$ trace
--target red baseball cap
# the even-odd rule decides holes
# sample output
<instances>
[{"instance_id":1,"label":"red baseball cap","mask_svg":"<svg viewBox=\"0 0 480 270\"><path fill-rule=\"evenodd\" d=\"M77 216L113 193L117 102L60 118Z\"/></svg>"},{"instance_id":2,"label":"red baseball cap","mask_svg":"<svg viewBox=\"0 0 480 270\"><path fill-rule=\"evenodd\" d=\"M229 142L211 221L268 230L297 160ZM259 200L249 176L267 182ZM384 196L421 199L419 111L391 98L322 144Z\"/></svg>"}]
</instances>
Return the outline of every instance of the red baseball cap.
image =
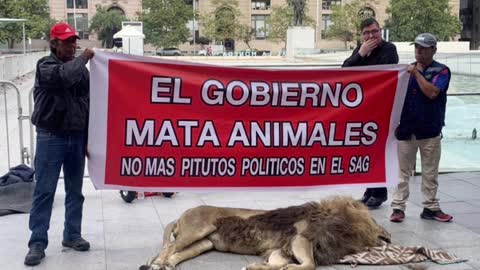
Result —
<instances>
[{"instance_id":1,"label":"red baseball cap","mask_svg":"<svg viewBox=\"0 0 480 270\"><path fill-rule=\"evenodd\" d=\"M61 40L65 40L73 36L74 36L78 39L80 39L80 38L76 33L73 27L72 27L68 24L64 22L60 22L52 26L51 30L50 31L50 40L58 39Z\"/></svg>"}]
</instances>

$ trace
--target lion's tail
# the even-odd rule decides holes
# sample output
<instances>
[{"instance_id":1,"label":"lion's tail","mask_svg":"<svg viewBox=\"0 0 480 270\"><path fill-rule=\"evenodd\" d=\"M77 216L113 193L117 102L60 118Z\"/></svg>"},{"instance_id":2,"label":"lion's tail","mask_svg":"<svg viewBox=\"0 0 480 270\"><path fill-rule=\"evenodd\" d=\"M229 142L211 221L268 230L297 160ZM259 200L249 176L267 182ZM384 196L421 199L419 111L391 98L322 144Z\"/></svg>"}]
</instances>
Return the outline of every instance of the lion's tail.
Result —
<instances>
[{"instance_id":1,"label":"lion's tail","mask_svg":"<svg viewBox=\"0 0 480 270\"><path fill-rule=\"evenodd\" d=\"M176 226L176 220L170 222L165 228L163 236L163 246L165 246L167 244L172 242L171 239L172 234Z\"/></svg>"}]
</instances>

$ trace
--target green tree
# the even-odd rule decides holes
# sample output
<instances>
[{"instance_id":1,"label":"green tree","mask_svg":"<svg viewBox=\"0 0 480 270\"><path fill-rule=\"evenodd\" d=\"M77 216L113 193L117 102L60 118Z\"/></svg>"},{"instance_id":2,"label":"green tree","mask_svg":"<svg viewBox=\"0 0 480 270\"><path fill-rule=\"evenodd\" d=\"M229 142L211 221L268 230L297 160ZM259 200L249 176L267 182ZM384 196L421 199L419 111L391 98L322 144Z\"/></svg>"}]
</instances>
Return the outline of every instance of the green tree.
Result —
<instances>
[{"instance_id":1,"label":"green tree","mask_svg":"<svg viewBox=\"0 0 480 270\"><path fill-rule=\"evenodd\" d=\"M286 5L281 6L274 6L270 15L266 20L267 39L272 41L276 43L284 42L284 45L286 45L287 33L288 28L293 25L293 20L294 14L293 7ZM312 18L305 14L304 22L305 26L315 27L315 22ZM305 7L304 13L308 14L307 8Z\"/></svg>"},{"instance_id":2,"label":"green tree","mask_svg":"<svg viewBox=\"0 0 480 270\"><path fill-rule=\"evenodd\" d=\"M126 21L126 17L118 12L114 11L108 11L106 7L102 7L98 4L96 7L96 13L91 20L90 24L89 31L93 31L97 33L97 38L102 41L102 47L112 48L113 44L113 35L121 29L122 21Z\"/></svg>"},{"instance_id":3,"label":"green tree","mask_svg":"<svg viewBox=\"0 0 480 270\"><path fill-rule=\"evenodd\" d=\"M238 2L235 0L212 0L212 5L216 7L212 12L200 15L200 22L203 26L205 37L218 41L223 41L227 39L231 39L236 40L241 39L242 34L244 33L245 26L240 22L241 20L242 14L238 7Z\"/></svg>"},{"instance_id":4,"label":"green tree","mask_svg":"<svg viewBox=\"0 0 480 270\"><path fill-rule=\"evenodd\" d=\"M48 5L48 0L0 0L0 17L5 18L17 18L26 19L25 25L26 37L35 38L40 38L44 37L45 31L49 27L50 17ZM7 43L8 48L13 48L14 43L22 40L22 23L0 23L0 42Z\"/></svg>"},{"instance_id":5,"label":"green tree","mask_svg":"<svg viewBox=\"0 0 480 270\"><path fill-rule=\"evenodd\" d=\"M361 17L359 13L361 7L361 3L356 0L344 5L336 5L332 7L332 24L325 35L329 38L336 38L342 40L346 50L349 41L359 40L360 33L359 29L360 27Z\"/></svg>"},{"instance_id":6,"label":"green tree","mask_svg":"<svg viewBox=\"0 0 480 270\"><path fill-rule=\"evenodd\" d=\"M211 40L206 37L202 36L198 37L195 41L195 44L207 45L211 43ZM190 45L193 45L193 39L189 41Z\"/></svg>"},{"instance_id":7,"label":"green tree","mask_svg":"<svg viewBox=\"0 0 480 270\"><path fill-rule=\"evenodd\" d=\"M412 41L419 33L428 32L435 34L439 40L448 41L461 32L461 24L457 16L452 15L448 0L390 0L390 8L386 11L391 14L391 19L388 20L386 27L390 29L391 39L395 41Z\"/></svg>"},{"instance_id":8,"label":"green tree","mask_svg":"<svg viewBox=\"0 0 480 270\"><path fill-rule=\"evenodd\" d=\"M247 46L250 50L252 49L250 45L251 40L252 41L254 33L254 29L248 25L244 24L242 24L238 30L239 32L239 39L243 41Z\"/></svg>"},{"instance_id":9,"label":"green tree","mask_svg":"<svg viewBox=\"0 0 480 270\"><path fill-rule=\"evenodd\" d=\"M186 4L184 0L143 0L143 10L138 13L139 19L144 25L144 32L146 37L146 41L153 44L158 47L174 47L187 41L190 36L190 31L187 27L187 22L193 18L193 11L192 7Z\"/></svg>"},{"instance_id":10,"label":"green tree","mask_svg":"<svg viewBox=\"0 0 480 270\"><path fill-rule=\"evenodd\" d=\"M50 18L49 18L48 22L46 26L46 27L41 35L41 39L48 40L50 39L50 30L54 24L58 23L58 21L54 19Z\"/></svg>"}]
</instances>

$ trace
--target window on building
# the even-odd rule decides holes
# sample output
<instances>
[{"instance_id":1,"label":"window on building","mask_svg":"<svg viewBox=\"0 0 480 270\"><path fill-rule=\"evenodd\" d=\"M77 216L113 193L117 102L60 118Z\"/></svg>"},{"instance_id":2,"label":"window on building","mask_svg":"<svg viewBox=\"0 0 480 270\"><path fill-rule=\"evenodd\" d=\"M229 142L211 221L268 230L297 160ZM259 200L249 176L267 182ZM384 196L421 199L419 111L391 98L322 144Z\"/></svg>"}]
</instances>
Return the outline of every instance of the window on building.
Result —
<instances>
[{"instance_id":1,"label":"window on building","mask_svg":"<svg viewBox=\"0 0 480 270\"><path fill-rule=\"evenodd\" d=\"M199 0L184 0L186 5L192 6L192 8L195 3L195 9L198 9L199 5Z\"/></svg>"},{"instance_id":2,"label":"window on building","mask_svg":"<svg viewBox=\"0 0 480 270\"><path fill-rule=\"evenodd\" d=\"M88 0L70 0L66 0L67 2L67 8L74 8L74 1L75 1L75 8L78 9L87 9L88 7Z\"/></svg>"},{"instance_id":3,"label":"window on building","mask_svg":"<svg viewBox=\"0 0 480 270\"><path fill-rule=\"evenodd\" d=\"M271 4L270 0L252 0L251 5L252 3L252 9L255 10L265 10L270 9L271 5Z\"/></svg>"},{"instance_id":4,"label":"window on building","mask_svg":"<svg viewBox=\"0 0 480 270\"><path fill-rule=\"evenodd\" d=\"M76 20L74 20L74 14L72 13L67 13L67 20L70 25L74 27L75 27L76 24L76 29L75 29L81 39L88 39L88 14L84 13L76 13L75 16Z\"/></svg>"},{"instance_id":5,"label":"window on building","mask_svg":"<svg viewBox=\"0 0 480 270\"><path fill-rule=\"evenodd\" d=\"M323 0L322 3L322 9L327 10L329 10L333 7L331 6L337 5L341 5L342 0Z\"/></svg>"},{"instance_id":6,"label":"window on building","mask_svg":"<svg viewBox=\"0 0 480 270\"><path fill-rule=\"evenodd\" d=\"M323 14L322 17L322 22L321 35L322 39L326 38L326 35L328 30L331 26L333 24L332 19L332 18L331 14Z\"/></svg>"},{"instance_id":7,"label":"window on building","mask_svg":"<svg viewBox=\"0 0 480 270\"><path fill-rule=\"evenodd\" d=\"M254 31L256 40L257 39L265 39L267 35L266 30L266 20L268 16L262 15L252 15L251 25Z\"/></svg>"},{"instance_id":8,"label":"window on building","mask_svg":"<svg viewBox=\"0 0 480 270\"><path fill-rule=\"evenodd\" d=\"M125 15L125 11L121 8L117 6L113 6L109 8L108 9L107 11L111 12L115 12L119 14L120 15L124 16Z\"/></svg>"}]
</instances>

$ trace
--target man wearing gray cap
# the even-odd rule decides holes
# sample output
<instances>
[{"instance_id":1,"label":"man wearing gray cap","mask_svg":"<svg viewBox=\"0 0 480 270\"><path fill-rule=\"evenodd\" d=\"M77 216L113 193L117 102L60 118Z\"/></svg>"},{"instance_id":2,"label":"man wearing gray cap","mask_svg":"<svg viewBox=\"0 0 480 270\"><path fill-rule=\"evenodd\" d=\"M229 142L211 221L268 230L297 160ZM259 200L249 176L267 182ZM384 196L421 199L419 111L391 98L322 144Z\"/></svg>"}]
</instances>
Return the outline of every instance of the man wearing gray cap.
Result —
<instances>
[{"instance_id":1,"label":"man wearing gray cap","mask_svg":"<svg viewBox=\"0 0 480 270\"><path fill-rule=\"evenodd\" d=\"M441 131L444 125L447 95L450 79L450 71L448 67L432 59L437 49L437 38L431 33L422 33L416 37L414 42L416 62L410 64L407 71L411 74L399 125L396 131L398 142L399 176L399 183L392 202L393 213L389 219L393 222L402 222L405 217L406 202L409 196L409 179L416 161L416 152L420 149L422 173L422 185L421 189L424 196L423 211L420 218L446 222L451 221L453 217L441 211L437 197L438 183L438 170L441 152Z\"/></svg>"}]
</instances>

